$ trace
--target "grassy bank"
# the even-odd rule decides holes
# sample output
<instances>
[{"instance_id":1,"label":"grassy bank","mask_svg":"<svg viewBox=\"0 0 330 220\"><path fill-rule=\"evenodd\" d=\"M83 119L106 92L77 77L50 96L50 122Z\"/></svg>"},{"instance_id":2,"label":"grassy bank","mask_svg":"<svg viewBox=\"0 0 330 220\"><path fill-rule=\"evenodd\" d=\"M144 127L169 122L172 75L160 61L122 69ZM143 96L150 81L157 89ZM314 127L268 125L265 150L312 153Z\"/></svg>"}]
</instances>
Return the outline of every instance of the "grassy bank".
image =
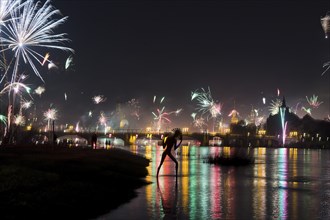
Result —
<instances>
[{"instance_id":1,"label":"grassy bank","mask_svg":"<svg viewBox=\"0 0 330 220\"><path fill-rule=\"evenodd\" d=\"M128 201L135 196L134 190L146 183L141 179L147 175L146 168L150 162L147 159L133 155L129 152L118 149L103 150L55 148L42 146L44 147L12 147L0 148L0 218L3 219L34 219L38 218L49 219L67 219L71 218L78 219L87 219L94 218L108 212L123 203Z\"/></svg>"}]
</instances>

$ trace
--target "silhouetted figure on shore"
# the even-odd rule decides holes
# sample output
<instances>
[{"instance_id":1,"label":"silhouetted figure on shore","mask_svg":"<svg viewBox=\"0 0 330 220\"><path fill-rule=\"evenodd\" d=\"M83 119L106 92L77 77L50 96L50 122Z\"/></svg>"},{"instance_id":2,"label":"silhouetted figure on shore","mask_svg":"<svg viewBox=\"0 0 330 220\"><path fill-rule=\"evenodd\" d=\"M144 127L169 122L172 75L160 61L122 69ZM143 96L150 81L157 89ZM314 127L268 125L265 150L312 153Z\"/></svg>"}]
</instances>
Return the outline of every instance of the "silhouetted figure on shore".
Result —
<instances>
[{"instance_id":1,"label":"silhouetted figure on shore","mask_svg":"<svg viewBox=\"0 0 330 220\"><path fill-rule=\"evenodd\" d=\"M175 162L176 166L176 176L177 178L178 167L178 163L176 159L172 154L171 151L174 146L174 150L175 150L179 147L182 142L182 133L180 129L179 128L175 128L174 130L173 128L173 133L166 137L164 137L163 144L164 151L163 151L161 159L160 164L157 171L157 177L158 179L159 172L162 165L166 157L167 156L168 156ZM177 144L177 139L181 140L180 141L179 144Z\"/></svg>"},{"instance_id":2,"label":"silhouetted figure on shore","mask_svg":"<svg viewBox=\"0 0 330 220\"><path fill-rule=\"evenodd\" d=\"M97 134L95 133L93 133L91 140L92 149L96 149L97 138Z\"/></svg>"}]
</instances>

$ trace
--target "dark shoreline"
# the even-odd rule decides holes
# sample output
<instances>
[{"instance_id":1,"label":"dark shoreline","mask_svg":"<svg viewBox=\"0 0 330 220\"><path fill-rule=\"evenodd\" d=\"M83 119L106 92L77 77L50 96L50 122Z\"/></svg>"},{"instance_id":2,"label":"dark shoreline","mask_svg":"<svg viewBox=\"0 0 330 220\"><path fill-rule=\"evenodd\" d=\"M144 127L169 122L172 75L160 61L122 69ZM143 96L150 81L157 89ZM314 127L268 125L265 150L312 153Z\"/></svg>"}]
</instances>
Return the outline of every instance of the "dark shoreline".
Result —
<instances>
[{"instance_id":1,"label":"dark shoreline","mask_svg":"<svg viewBox=\"0 0 330 220\"><path fill-rule=\"evenodd\" d=\"M144 182L144 178L148 173L146 168L149 164L149 160L126 151L114 148L109 150L97 150L77 148L62 148L47 146L40 146L16 147L0 147L0 213L1 219L66 219L70 218L79 219L88 219L95 218L104 214L108 213L122 204L128 202L137 195L134 190L149 183Z\"/></svg>"}]
</instances>

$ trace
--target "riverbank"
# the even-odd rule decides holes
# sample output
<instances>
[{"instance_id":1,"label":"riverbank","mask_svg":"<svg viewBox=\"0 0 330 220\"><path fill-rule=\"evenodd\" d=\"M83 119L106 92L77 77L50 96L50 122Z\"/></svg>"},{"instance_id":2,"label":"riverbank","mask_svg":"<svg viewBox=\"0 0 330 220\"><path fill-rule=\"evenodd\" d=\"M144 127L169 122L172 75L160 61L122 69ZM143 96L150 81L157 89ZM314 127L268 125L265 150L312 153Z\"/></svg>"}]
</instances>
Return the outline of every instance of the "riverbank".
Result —
<instances>
[{"instance_id":1,"label":"riverbank","mask_svg":"<svg viewBox=\"0 0 330 220\"><path fill-rule=\"evenodd\" d=\"M19 147L4 147L0 148L0 217L3 219L59 219L67 218L82 219L89 219L94 218L108 212L135 197L135 189L147 184L143 179L148 173L146 168L149 164L149 160L135 155L127 151L113 148L109 150L97 150L76 148L38 147Z\"/></svg>"}]
</instances>

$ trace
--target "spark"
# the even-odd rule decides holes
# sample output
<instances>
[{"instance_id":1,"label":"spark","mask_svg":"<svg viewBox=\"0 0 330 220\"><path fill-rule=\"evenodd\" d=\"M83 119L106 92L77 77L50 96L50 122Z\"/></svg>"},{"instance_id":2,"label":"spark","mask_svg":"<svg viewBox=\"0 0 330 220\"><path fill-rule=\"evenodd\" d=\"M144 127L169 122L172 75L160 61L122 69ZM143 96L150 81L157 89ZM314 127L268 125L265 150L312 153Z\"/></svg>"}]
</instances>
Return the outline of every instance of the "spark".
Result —
<instances>
[{"instance_id":1,"label":"spark","mask_svg":"<svg viewBox=\"0 0 330 220\"><path fill-rule=\"evenodd\" d=\"M277 89L277 96L280 96L280 91L281 90Z\"/></svg>"},{"instance_id":2,"label":"spark","mask_svg":"<svg viewBox=\"0 0 330 220\"><path fill-rule=\"evenodd\" d=\"M88 116L91 117L92 117L92 111L89 111Z\"/></svg>"},{"instance_id":3,"label":"spark","mask_svg":"<svg viewBox=\"0 0 330 220\"><path fill-rule=\"evenodd\" d=\"M67 95L68 94L64 93L64 98L66 102L67 100Z\"/></svg>"},{"instance_id":4,"label":"spark","mask_svg":"<svg viewBox=\"0 0 330 220\"><path fill-rule=\"evenodd\" d=\"M65 69L67 70L73 63L73 58L71 54L66 60L65 65Z\"/></svg>"},{"instance_id":5,"label":"spark","mask_svg":"<svg viewBox=\"0 0 330 220\"><path fill-rule=\"evenodd\" d=\"M98 96L94 96L92 99L95 104L98 104L106 101L106 98L102 95L96 95Z\"/></svg>"},{"instance_id":6,"label":"spark","mask_svg":"<svg viewBox=\"0 0 330 220\"><path fill-rule=\"evenodd\" d=\"M266 104L266 98L264 97L262 98L263 104Z\"/></svg>"},{"instance_id":7,"label":"spark","mask_svg":"<svg viewBox=\"0 0 330 220\"><path fill-rule=\"evenodd\" d=\"M50 61L48 65L48 68L49 70L55 68L57 69L58 68L54 63Z\"/></svg>"},{"instance_id":8,"label":"spark","mask_svg":"<svg viewBox=\"0 0 330 220\"><path fill-rule=\"evenodd\" d=\"M50 55L51 54L47 53L46 54L43 61L41 65L43 66L46 62L46 60L47 62Z\"/></svg>"},{"instance_id":9,"label":"spark","mask_svg":"<svg viewBox=\"0 0 330 220\"><path fill-rule=\"evenodd\" d=\"M18 126L23 126L25 123L25 117L23 115L19 114L20 115L15 115L14 118L14 124L16 124Z\"/></svg>"},{"instance_id":10,"label":"spark","mask_svg":"<svg viewBox=\"0 0 330 220\"><path fill-rule=\"evenodd\" d=\"M45 92L45 88L40 86L39 87L38 86L36 90L35 88L35 93L39 95L40 97L41 95L41 94Z\"/></svg>"},{"instance_id":11,"label":"spark","mask_svg":"<svg viewBox=\"0 0 330 220\"><path fill-rule=\"evenodd\" d=\"M318 96L313 95L313 96L309 98L306 96L307 101L311 107L316 108L317 108L324 102L319 102L318 100Z\"/></svg>"},{"instance_id":12,"label":"spark","mask_svg":"<svg viewBox=\"0 0 330 220\"><path fill-rule=\"evenodd\" d=\"M33 103L32 101L23 101L21 105L22 109L27 109L31 107Z\"/></svg>"},{"instance_id":13,"label":"spark","mask_svg":"<svg viewBox=\"0 0 330 220\"><path fill-rule=\"evenodd\" d=\"M330 11L328 11L324 17L320 19L322 28L323 28L325 34L325 38L328 38L328 34L330 31Z\"/></svg>"},{"instance_id":14,"label":"spark","mask_svg":"<svg viewBox=\"0 0 330 220\"><path fill-rule=\"evenodd\" d=\"M9 51L13 53L13 60L15 57L15 60L11 77L11 82L15 82L18 71L20 65L21 59L32 68L33 72L43 81L43 79L36 66L35 62L42 64L40 60L44 57L34 49L39 48L57 49L74 53L73 49L61 45L68 40L65 33L55 34L54 29L58 26L66 21L68 17L63 17L58 19L54 16L60 15L60 11L56 9L50 4L50 0L47 0L43 5L40 1L36 2L32 0L28 0L16 10L11 11L11 17L15 19L10 19L3 29L0 36L0 46L3 48L1 52ZM0 81L1 82L6 74L3 77Z\"/></svg>"}]
</instances>

